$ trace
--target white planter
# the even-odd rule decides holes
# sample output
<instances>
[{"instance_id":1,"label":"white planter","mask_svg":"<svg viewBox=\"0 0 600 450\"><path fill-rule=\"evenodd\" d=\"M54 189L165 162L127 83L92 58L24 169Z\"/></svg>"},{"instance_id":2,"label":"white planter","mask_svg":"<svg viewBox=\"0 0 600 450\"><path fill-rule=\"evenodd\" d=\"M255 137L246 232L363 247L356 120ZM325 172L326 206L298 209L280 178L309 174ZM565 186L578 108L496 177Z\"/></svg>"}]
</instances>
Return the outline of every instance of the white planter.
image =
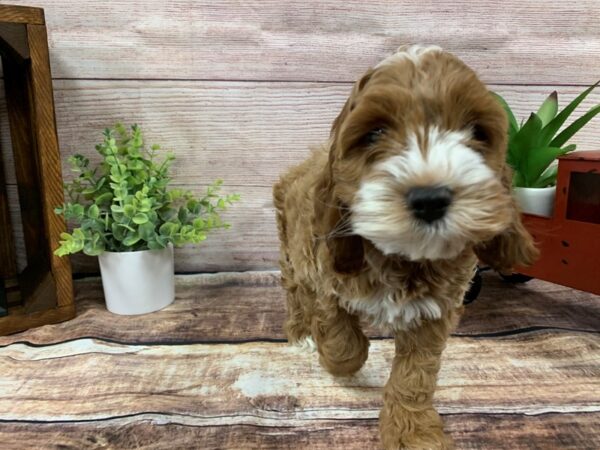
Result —
<instances>
[{"instance_id":1,"label":"white planter","mask_svg":"<svg viewBox=\"0 0 600 450\"><path fill-rule=\"evenodd\" d=\"M133 252L105 252L99 255L99 260L107 309L115 314L128 315L144 314L162 309L173 302L175 294L174 285L174 257L173 246L169 245L166 249L158 250L149 250Z\"/></svg>"},{"instance_id":2,"label":"white planter","mask_svg":"<svg viewBox=\"0 0 600 450\"><path fill-rule=\"evenodd\" d=\"M513 188L515 196L520 207L523 212L540 216L548 217L552 217L556 192L556 187L552 186L551 187L541 188L533 188L517 187Z\"/></svg>"}]
</instances>

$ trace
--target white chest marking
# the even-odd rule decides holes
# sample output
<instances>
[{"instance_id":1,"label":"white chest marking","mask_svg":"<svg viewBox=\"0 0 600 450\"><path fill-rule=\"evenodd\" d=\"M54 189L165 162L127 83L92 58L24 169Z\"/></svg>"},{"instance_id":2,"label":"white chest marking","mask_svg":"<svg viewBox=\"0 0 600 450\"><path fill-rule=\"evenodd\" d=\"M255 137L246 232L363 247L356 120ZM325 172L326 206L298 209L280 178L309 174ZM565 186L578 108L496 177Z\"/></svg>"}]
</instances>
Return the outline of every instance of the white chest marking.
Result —
<instances>
[{"instance_id":1,"label":"white chest marking","mask_svg":"<svg viewBox=\"0 0 600 450\"><path fill-rule=\"evenodd\" d=\"M431 298L424 298L412 300L408 302L399 304L395 302L392 294L386 294L379 297L366 299L362 298L357 299L343 300L342 305L349 311L355 313L363 313L370 317L375 326L383 328L391 328L397 330L409 329L411 327L420 325L422 320L437 320L441 318L442 312L437 302Z\"/></svg>"}]
</instances>

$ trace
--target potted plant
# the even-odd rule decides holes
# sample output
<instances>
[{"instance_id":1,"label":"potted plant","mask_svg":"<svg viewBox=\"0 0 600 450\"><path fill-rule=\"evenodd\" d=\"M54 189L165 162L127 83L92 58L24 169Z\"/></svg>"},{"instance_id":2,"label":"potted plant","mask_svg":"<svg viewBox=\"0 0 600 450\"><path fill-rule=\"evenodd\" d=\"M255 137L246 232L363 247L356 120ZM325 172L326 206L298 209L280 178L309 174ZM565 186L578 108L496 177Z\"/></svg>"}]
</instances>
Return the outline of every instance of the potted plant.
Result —
<instances>
[{"instance_id":1,"label":"potted plant","mask_svg":"<svg viewBox=\"0 0 600 450\"><path fill-rule=\"evenodd\" d=\"M222 196L218 194L222 182L218 180L210 186L202 198L197 198L189 191L169 188L169 169L175 158L170 152L161 159L156 158L160 147L156 145L146 148L140 128L135 125L129 130L119 124L112 129L104 130L104 141L95 147L101 161L92 167L88 158L77 154L68 159L75 176L71 182L65 184L67 202L55 211L76 227L69 233L63 233L56 255L63 256L79 252L99 257L103 285L108 310L118 314L143 314L163 308L174 300L174 273L173 246L202 242L210 230L230 227L221 220L218 213L240 197L236 194Z\"/></svg>"},{"instance_id":2,"label":"potted plant","mask_svg":"<svg viewBox=\"0 0 600 450\"><path fill-rule=\"evenodd\" d=\"M518 124L512 111L505 100L499 94L494 94L505 110L509 120L509 133L507 157L507 162L513 169L513 186L516 198L524 212L548 217L552 216L555 194L557 167L553 162L560 156L575 150L576 144L566 145L570 138L600 112L600 104L592 107L589 111L558 133L558 131L576 108L598 84L598 82L583 92L561 111L558 113L558 96L556 91L552 92L542 104L536 113L531 114L525 123Z\"/></svg>"}]
</instances>

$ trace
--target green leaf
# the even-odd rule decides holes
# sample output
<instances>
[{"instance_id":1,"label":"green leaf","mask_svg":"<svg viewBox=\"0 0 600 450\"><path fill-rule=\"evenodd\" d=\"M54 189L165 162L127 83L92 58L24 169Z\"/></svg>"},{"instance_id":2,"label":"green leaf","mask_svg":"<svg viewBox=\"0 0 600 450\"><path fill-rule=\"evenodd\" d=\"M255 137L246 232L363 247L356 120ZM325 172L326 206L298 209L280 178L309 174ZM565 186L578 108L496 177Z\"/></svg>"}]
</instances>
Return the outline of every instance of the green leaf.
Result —
<instances>
[{"instance_id":1,"label":"green leaf","mask_svg":"<svg viewBox=\"0 0 600 450\"><path fill-rule=\"evenodd\" d=\"M112 200L114 195L110 192L106 192L106 193L99 195L95 200L95 204L99 206L105 206L109 204Z\"/></svg>"},{"instance_id":2,"label":"green leaf","mask_svg":"<svg viewBox=\"0 0 600 450\"><path fill-rule=\"evenodd\" d=\"M179 229L179 225L175 223L170 222L166 222L160 226L159 231L160 235L167 236L171 236L175 234Z\"/></svg>"},{"instance_id":3,"label":"green leaf","mask_svg":"<svg viewBox=\"0 0 600 450\"><path fill-rule=\"evenodd\" d=\"M519 126L513 112L503 97L496 93L490 91L491 95L499 102L507 114L508 118L509 126L509 134L514 134L519 130Z\"/></svg>"},{"instance_id":4,"label":"green leaf","mask_svg":"<svg viewBox=\"0 0 600 450\"><path fill-rule=\"evenodd\" d=\"M91 195L95 193L97 189L96 190L96 186L90 186L92 187L88 187L82 190L81 193L84 195Z\"/></svg>"},{"instance_id":5,"label":"green leaf","mask_svg":"<svg viewBox=\"0 0 600 450\"><path fill-rule=\"evenodd\" d=\"M158 212L159 217L165 222L172 220L177 214L177 210L175 208L167 207L165 208L161 208Z\"/></svg>"},{"instance_id":6,"label":"green leaf","mask_svg":"<svg viewBox=\"0 0 600 450\"><path fill-rule=\"evenodd\" d=\"M547 125L556 115L558 110L558 103L557 92L553 91L546 99L542 104L539 109L537 113L541 120L542 120L543 126Z\"/></svg>"},{"instance_id":7,"label":"green leaf","mask_svg":"<svg viewBox=\"0 0 600 450\"><path fill-rule=\"evenodd\" d=\"M135 215L132 219L132 220L134 223L139 225L144 224L148 222L148 217L145 213L141 213L142 212L135 214Z\"/></svg>"},{"instance_id":8,"label":"green leaf","mask_svg":"<svg viewBox=\"0 0 600 450\"><path fill-rule=\"evenodd\" d=\"M564 155L571 152L575 150L577 146L575 145L577 144L571 144L564 147L562 147L563 152L564 151L563 155Z\"/></svg>"},{"instance_id":9,"label":"green leaf","mask_svg":"<svg viewBox=\"0 0 600 450\"><path fill-rule=\"evenodd\" d=\"M540 177L533 183L531 187L538 188L544 188L550 186L556 185L556 179L558 171L558 165L554 165L549 167L548 169L544 171Z\"/></svg>"},{"instance_id":10,"label":"green leaf","mask_svg":"<svg viewBox=\"0 0 600 450\"><path fill-rule=\"evenodd\" d=\"M61 257L65 256L69 254L69 251L66 245L62 244L64 245L60 245L53 253L57 256Z\"/></svg>"},{"instance_id":11,"label":"green leaf","mask_svg":"<svg viewBox=\"0 0 600 450\"><path fill-rule=\"evenodd\" d=\"M526 187L532 187L541 175L556 158L568 152L568 148L546 147L541 148L536 148L531 150L529 158L526 161L522 161L524 166L522 171L525 178Z\"/></svg>"},{"instance_id":12,"label":"green leaf","mask_svg":"<svg viewBox=\"0 0 600 450\"><path fill-rule=\"evenodd\" d=\"M96 204L92 204L88 209L87 213L88 217L92 218L93 219L97 219L99 216L99 209L97 205Z\"/></svg>"},{"instance_id":13,"label":"green leaf","mask_svg":"<svg viewBox=\"0 0 600 450\"><path fill-rule=\"evenodd\" d=\"M543 128L541 144L544 145L549 145L556 133L575 109L600 82L600 80L579 95L553 119Z\"/></svg>"},{"instance_id":14,"label":"green leaf","mask_svg":"<svg viewBox=\"0 0 600 450\"><path fill-rule=\"evenodd\" d=\"M133 218L134 217L136 213L136 209L133 205L129 204L125 204L127 205L124 205L123 209L125 216L129 218Z\"/></svg>"},{"instance_id":15,"label":"green leaf","mask_svg":"<svg viewBox=\"0 0 600 450\"><path fill-rule=\"evenodd\" d=\"M138 232L141 238L148 242L154 239L155 235L156 235L155 230L154 224L150 222L145 222L147 223L141 224L138 228Z\"/></svg>"},{"instance_id":16,"label":"green leaf","mask_svg":"<svg viewBox=\"0 0 600 450\"><path fill-rule=\"evenodd\" d=\"M542 129L542 123L538 116L534 113L532 113L529 118L513 138L509 142L507 157L508 162L515 170L522 171L522 162L528 159L531 149L534 148L539 147L540 133Z\"/></svg>"},{"instance_id":17,"label":"green leaf","mask_svg":"<svg viewBox=\"0 0 600 450\"><path fill-rule=\"evenodd\" d=\"M61 240L60 241L60 246L53 252L58 256L64 256L82 251L84 248L85 236L82 230L78 228L73 230L72 234L66 233L60 233Z\"/></svg>"},{"instance_id":18,"label":"green leaf","mask_svg":"<svg viewBox=\"0 0 600 450\"><path fill-rule=\"evenodd\" d=\"M127 166L128 169L132 171L139 171L145 169L145 166L142 161L135 159L137 160L130 161Z\"/></svg>"},{"instance_id":19,"label":"green leaf","mask_svg":"<svg viewBox=\"0 0 600 450\"><path fill-rule=\"evenodd\" d=\"M142 212L149 212L152 208L152 201L149 199L144 199L140 201L139 211Z\"/></svg>"},{"instance_id":20,"label":"green leaf","mask_svg":"<svg viewBox=\"0 0 600 450\"><path fill-rule=\"evenodd\" d=\"M134 245L141 240L141 236L138 234L131 233L126 236L122 241L123 245L130 247Z\"/></svg>"},{"instance_id":21,"label":"green leaf","mask_svg":"<svg viewBox=\"0 0 600 450\"><path fill-rule=\"evenodd\" d=\"M122 242L126 235L127 231L124 227L120 226L121 225L117 223L113 223L111 227L112 234L115 240L119 242Z\"/></svg>"},{"instance_id":22,"label":"green leaf","mask_svg":"<svg viewBox=\"0 0 600 450\"><path fill-rule=\"evenodd\" d=\"M156 237L156 241L161 247L159 248L165 248L170 241L167 237L159 235Z\"/></svg>"},{"instance_id":23,"label":"green leaf","mask_svg":"<svg viewBox=\"0 0 600 450\"><path fill-rule=\"evenodd\" d=\"M120 228L133 232L135 232L135 229L129 225L125 223L116 223L116 225L119 229Z\"/></svg>"},{"instance_id":24,"label":"green leaf","mask_svg":"<svg viewBox=\"0 0 600 450\"><path fill-rule=\"evenodd\" d=\"M180 207L178 214L178 219L181 223L185 223L187 220L188 214L188 210L184 207Z\"/></svg>"},{"instance_id":25,"label":"green leaf","mask_svg":"<svg viewBox=\"0 0 600 450\"><path fill-rule=\"evenodd\" d=\"M152 240L148 242L148 248L151 250L158 250L162 249L166 247L166 243L165 245L161 244L158 240Z\"/></svg>"},{"instance_id":26,"label":"green leaf","mask_svg":"<svg viewBox=\"0 0 600 450\"><path fill-rule=\"evenodd\" d=\"M87 240L84 245L83 251L86 255L93 256L97 256L103 252L105 248L104 243L100 238L100 234L94 234L91 239Z\"/></svg>"},{"instance_id":27,"label":"green leaf","mask_svg":"<svg viewBox=\"0 0 600 450\"><path fill-rule=\"evenodd\" d=\"M571 124L560 133L551 141L550 146L559 147L563 145L576 133L597 115L600 113L600 104L593 107L586 113Z\"/></svg>"}]
</instances>

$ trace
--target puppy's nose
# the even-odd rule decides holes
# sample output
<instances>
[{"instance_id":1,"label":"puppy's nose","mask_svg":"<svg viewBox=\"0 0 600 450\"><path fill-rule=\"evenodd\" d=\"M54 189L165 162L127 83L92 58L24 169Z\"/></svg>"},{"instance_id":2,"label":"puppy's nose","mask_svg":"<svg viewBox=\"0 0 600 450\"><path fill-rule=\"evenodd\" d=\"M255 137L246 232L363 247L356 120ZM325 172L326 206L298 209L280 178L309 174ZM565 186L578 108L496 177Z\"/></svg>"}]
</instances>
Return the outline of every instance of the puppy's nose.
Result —
<instances>
[{"instance_id":1,"label":"puppy's nose","mask_svg":"<svg viewBox=\"0 0 600 450\"><path fill-rule=\"evenodd\" d=\"M441 187L415 187L408 191L407 196L407 202L412 212L415 217L428 223L431 223L442 218L445 214L452 200L452 191L448 188L443 186Z\"/></svg>"}]
</instances>

